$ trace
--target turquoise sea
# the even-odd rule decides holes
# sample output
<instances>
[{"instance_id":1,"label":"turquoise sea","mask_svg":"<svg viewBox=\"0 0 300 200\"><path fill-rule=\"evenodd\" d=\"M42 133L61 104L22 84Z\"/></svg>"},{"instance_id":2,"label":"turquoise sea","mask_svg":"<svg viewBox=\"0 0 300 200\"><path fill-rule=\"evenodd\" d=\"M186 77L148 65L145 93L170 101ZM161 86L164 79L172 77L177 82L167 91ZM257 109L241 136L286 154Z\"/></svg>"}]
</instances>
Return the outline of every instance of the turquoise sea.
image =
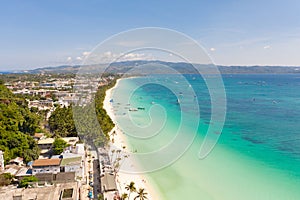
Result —
<instances>
[{"instance_id":1,"label":"turquoise sea","mask_svg":"<svg viewBox=\"0 0 300 200\"><path fill-rule=\"evenodd\" d=\"M182 78L172 75L156 75L149 77L140 77L121 80L112 94L114 111L118 124L127 136L130 146L128 150L141 154L163 150L164 146L172 142L175 136L180 132L187 138L195 137L190 146L173 162L158 170L148 173L149 179L163 199L170 200L194 199L209 200L268 200L300 200L300 74L286 75L252 75L222 75L227 98L227 108L225 124L217 144L211 153L204 159L198 159L199 150L209 125L215 125L210 121L211 113L211 106L210 95L203 79L198 75L186 75ZM157 162L162 162L163 157L158 156L156 160L139 159L141 166L148 170L150 164ZM165 157L174 156L171 152L163 152ZM176 90L169 89L166 83L175 86ZM200 115L195 110L195 104L199 105ZM138 111L129 111L129 108L137 108L141 107ZM147 78L148 84L142 85ZM196 96L191 95L192 88ZM189 144L182 138L182 143Z\"/></svg>"}]
</instances>

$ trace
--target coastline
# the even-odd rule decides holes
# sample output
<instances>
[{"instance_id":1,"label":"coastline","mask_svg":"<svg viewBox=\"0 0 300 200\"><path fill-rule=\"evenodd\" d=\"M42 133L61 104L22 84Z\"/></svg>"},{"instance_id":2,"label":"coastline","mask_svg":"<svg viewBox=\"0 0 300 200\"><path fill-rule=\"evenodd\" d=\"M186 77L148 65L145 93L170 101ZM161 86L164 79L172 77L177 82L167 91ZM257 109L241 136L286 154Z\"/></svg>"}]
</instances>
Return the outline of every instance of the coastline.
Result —
<instances>
[{"instance_id":1,"label":"coastline","mask_svg":"<svg viewBox=\"0 0 300 200\"><path fill-rule=\"evenodd\" d=\"M145 189L145 191L147 194L147 198L150 200L156 200L161 199L159 194L155 191L154 186L152 182L149 177L145 174L136 174L119 171L116 180L118 189L121 195L124 193L128 193L128 192L125 188L130 182L134 182L137 190L141 188ZM113 144L120 149L125 146L125 147L129 147L130 146L125 135L118 126L115 115L114 116L113 110L112 103L111 105L110 98L111 100L113 90L118 87L119 81L122 79L118 79L113 87L107 90L103 104L103 107L114 123L115 127L111 130L110 135L115 131L115 134L113 138L114 140ZM134 171L139 171L139 165L137 161L132 158L128 157L130 158L126 158L126 162L128 162L132 168L131 170ZM132 199L136 196L132 195L131 194L130 199Z\"/></svg>"}]
</instances>

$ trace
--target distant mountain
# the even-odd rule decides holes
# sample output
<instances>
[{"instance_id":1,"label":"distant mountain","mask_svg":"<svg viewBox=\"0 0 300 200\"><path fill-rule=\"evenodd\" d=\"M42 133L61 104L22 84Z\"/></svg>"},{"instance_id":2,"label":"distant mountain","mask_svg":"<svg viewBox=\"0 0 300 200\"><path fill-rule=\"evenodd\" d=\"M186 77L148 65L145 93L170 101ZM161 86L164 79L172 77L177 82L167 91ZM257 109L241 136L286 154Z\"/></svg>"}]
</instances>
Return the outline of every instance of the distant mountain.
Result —
<instances>
[{"instance_id":1,"label":"distant mountain","mask_svg":"<svg viewBox=\"0 0 300 200\"><path fill-rule=\"evenodd\" d=\"M33 70L19 71L16 73L31 73L35 74L40 73L76 73L79 71L89 72L100 71L111 73L125 73L131 70L135 69L135 73L141 74L154 73L169 73L169 70L164 70L163 66L166 66L179 72L189 74L197 73L197 69L201 69L207 73L214 73L213 69L211 65L194 64L179 62L152 61L143 60L137 61L127 61L111 63L108 67L108 64L88 65L81 66L79 65L72 66L68 65L65 65L53 67L38 68ZM275 74L296 73L300 73L300 67L276 66L217 66L219 70L222 74L251 74L255 73L262 74Z\"/></svg>"},{"instance_id":2,"label":"distant mountain","mask_svg":"<svg viewBox=\"0 0 300 200\"><path fill-rule=\"evenodd\" d=\"M0 71L0 74L9 74L13 72L5 71Z\"/></svg>"}]
</instances>

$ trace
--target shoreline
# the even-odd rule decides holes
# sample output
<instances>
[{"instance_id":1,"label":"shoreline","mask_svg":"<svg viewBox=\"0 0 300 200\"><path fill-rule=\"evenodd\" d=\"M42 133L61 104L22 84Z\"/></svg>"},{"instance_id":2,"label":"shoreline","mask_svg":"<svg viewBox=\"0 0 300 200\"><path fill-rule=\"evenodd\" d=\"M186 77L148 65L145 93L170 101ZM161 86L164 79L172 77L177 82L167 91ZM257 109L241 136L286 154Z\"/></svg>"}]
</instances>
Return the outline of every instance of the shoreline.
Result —
<instances>
[{"instance_id":1,"label":"shoreline","mask_svg":"<svg viewBox=\"0 0 300 200\"><path fill-rule=\"evenodd\" d=\"M145 192L149 194L147 194L147 198L150 200L156 200L161 199L159 194L154 189L153 183L151 183L150 177L149 177L145 174L136 174L119 171L117 174L117 179L116 177L117 186L120 194L121 196L124 192L128 194L128 191L124 188L132 181L133 181L138 192L139 188L141 188L145 189ZM106 89L105 98L103 103L103 107L114 123L115 127L111 130L110 135L115 131L115 134L113 138L114 139L114 143L113 144L120 149L125 146L125 147L129 147L130 146L125 135L122 131L118 126L116 121L116 117L113 112L113 108L110 101L112 94L113 90L117 88L120 80L122 80L123 79L118 79L113 87L107 90ZM129 158L126 158L126 162L129 162L130 166L131 166L133 171L139 171L134 169L139 169L139 165L137 161ZM135 195L131 194L130 199L134 199Z\"/></svg>"}]
</instances>

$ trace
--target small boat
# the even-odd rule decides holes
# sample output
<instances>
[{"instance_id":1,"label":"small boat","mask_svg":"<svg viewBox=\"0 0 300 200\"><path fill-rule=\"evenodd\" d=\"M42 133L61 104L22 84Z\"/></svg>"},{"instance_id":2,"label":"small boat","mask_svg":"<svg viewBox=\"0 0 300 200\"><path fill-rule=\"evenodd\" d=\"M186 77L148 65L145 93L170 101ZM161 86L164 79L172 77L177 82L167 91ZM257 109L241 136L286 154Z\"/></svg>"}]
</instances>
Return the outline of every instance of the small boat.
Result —
<instances>
[{"instance_id":1,"label":"small boat","mask_svg":"<svg viewBox=\"0 0 300 200\"><path fill-rule=\"evenodd\" d=\"M180 100L178 98L177 100L177 104L180 104Z\"/></svg>"},{"instance_id":2,"label":"small boat","mask_svg":"<svg viewBox=\"0 0 300 200\"><path fill-rule=\"evenodd\" d=\"M145 108L143 107L138 107L138 110L145 110Z\"/></svg>"},{"instance_id":3,"label":"small boat","mask_svg":"<svg viewBox=\"0 0 300 200\"><path fill-rule=\"evenodd\" d=\"M129 108L129 111L138 111L138 109L136 108Z\"/></svg>"}]
</instances>

